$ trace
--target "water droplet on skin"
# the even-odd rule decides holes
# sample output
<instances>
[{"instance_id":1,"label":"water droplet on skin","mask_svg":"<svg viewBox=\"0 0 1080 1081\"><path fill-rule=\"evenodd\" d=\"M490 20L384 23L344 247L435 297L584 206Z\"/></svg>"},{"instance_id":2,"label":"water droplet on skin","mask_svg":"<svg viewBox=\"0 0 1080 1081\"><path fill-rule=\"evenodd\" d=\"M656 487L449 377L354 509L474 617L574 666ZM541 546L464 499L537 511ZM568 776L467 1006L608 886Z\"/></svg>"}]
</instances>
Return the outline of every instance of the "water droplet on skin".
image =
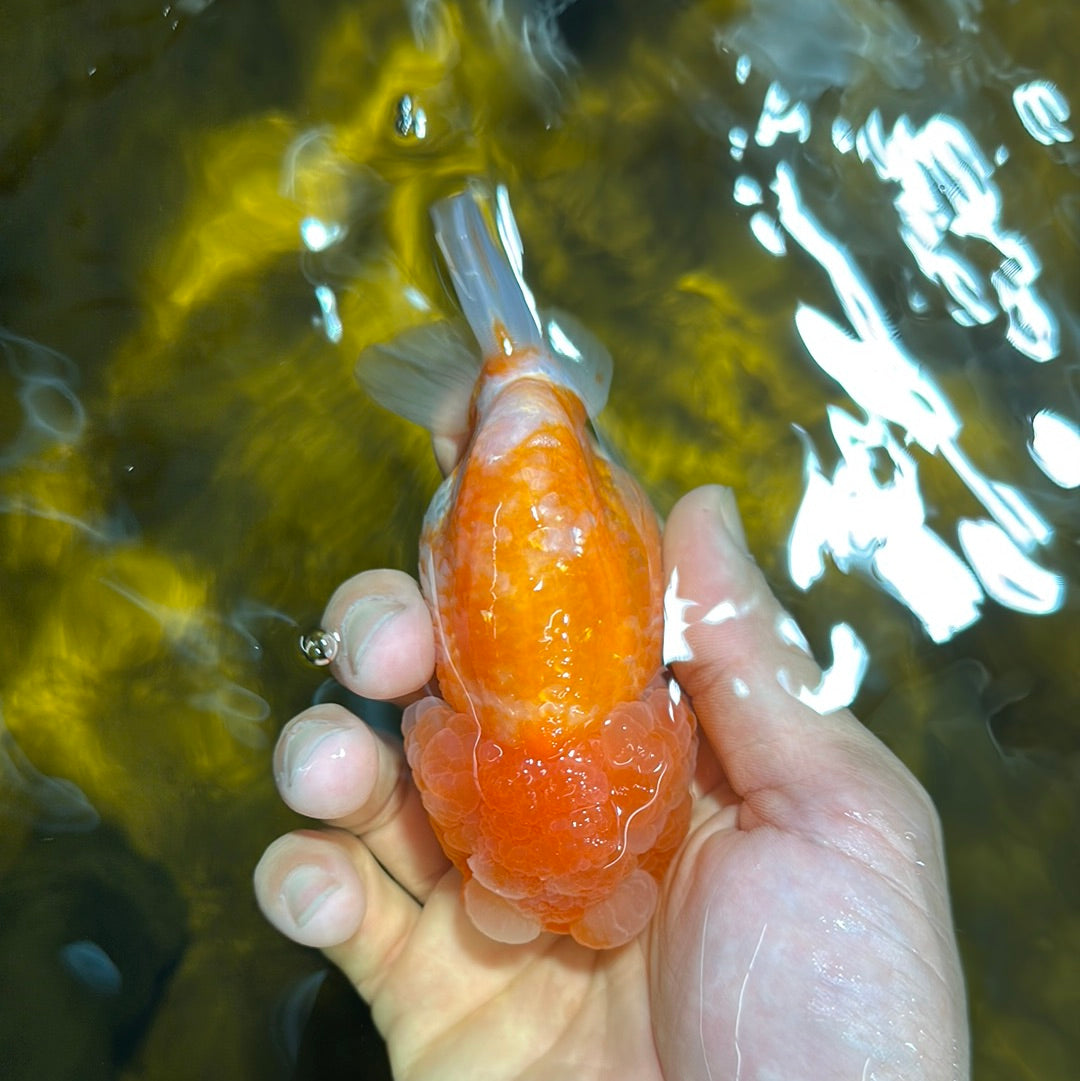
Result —
<instances>
[{"instance_id":1,"label":"water droplet on skin","mask_svg":"<svg viewBox=\"0 0 1080 1081\"><path fill-rule=\"evenodd\" d=\"M702 622L712 625L717 625L727 621L736 617L739 613L738 609L732 601L726 600L718 603L705 614L702 618Z\"/></svg>"}]
</instances>

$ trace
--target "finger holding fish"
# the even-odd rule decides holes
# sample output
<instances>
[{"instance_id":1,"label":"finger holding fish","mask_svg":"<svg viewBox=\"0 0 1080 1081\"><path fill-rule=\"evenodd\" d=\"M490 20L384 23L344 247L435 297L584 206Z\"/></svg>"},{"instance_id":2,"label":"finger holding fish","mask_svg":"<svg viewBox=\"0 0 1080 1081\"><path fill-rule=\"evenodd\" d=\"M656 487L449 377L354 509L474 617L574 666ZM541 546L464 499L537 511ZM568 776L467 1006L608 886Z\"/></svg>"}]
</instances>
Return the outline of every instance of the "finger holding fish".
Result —
<instances>
[{"instance_id":1,"label":"finger holding fish","mask_svg":"<svg viewBox=\"0 0 1080 1081\"><path fill-rule=\"evenodd\" d=\"M343 830L298 830L280 837L269 846L254 871L255 898L267 919L282 933L298 944L323 949L331 959L337 961L361 991L373 972L377 972L396 944L408 936L420 916L421 906L387 872L364 843Z\"/></svg>"},{"instance_id":2,"label":"finger holding fish","mask_svg":"<svg viewBox=\"0 0 1080 1081\"><path fill-rule=\"evenodd\" d=\"M718 486L705 486L685 495L671 511L664 534L664 564L668 583L666 647L677 676L694 701L701 726L727 768L736 791L746 791L757 779L742 776L737 763L746 745L783 744L805 732L809 724L821 725L823 719L809 707L797 704L790 689L797 685L816 686L822 673L808 649L793 645L779 633L786 616L748 550L732 492Z\"/></svg>"},{"instance_id":3,"label":"finger holding fish","mask_svg":"<svg viewBox=\"0 0 1080 1081\"><path fill-rule=\"evenodd\" d=\"M412 896L423 902L449 865L435 839L405 763L400 741L374 730L342 706L321 703L296 716L282 731L274 756L275 779L283 800L295 811L359 837L394 878Z\"/></svg>"},{"instance_id":4,"label":"finger holding fish","mask_svg":"<svg viewBox=\"0 0 1080 1081\"><path fill-rule=\"evenodd\" d=\"M846 709L820 712L805 690L819 686L823 673L746 548L731 492L711 485L687 494L673 507L664 535L665 573L676 581L681 602L683 655L674 659L674 673L693 701L703 735L717 755L727 783L740 801L738 828L745 830L765 825L827 837L870 802L884 803L881 794L886 776L893 803L900 808L915 799L920 808L918 831L933 837L937 819L924 792L906 768ZM895 816L897 821L911 817L901 810Z\"/></svg>"},{"instance_id":5,"label":"finger holding fish","mask_svg":"<svg viewBox=\"0 0 1080 1081\"><path fill-rule=\"evenodd\" d=\"M449 865L432 832L397 740L377 732L340 705L321 703L294 717L282 730L274 755L275 780L284 801L295 811L344 832L331 834L340 848L342 834L352 835L402 889L422 903ZM322 633L335 644L330 670L343 685L362 697L407 704L433 676L434 654L430 613L414 579L400 572L380 568L348 578L334 593L324 613ZM289 843L272 846L256 874L257 888L272 919L280 926L292 917L266 884L272 876L284 881L288 874L282 860L299 868L320 866L330 858L320 835L300 830L289 836ZM365 875L337 875L334 893L355 894L347 910L354 915L363 909ZM333 918L324 934L334 937L341 914ZM292 937L309 933L297 924L288 933ZM350 862L365 860L352 846ZM335 910L345 903L339 895Z\"/></svg>"},{"instance_id":6,"label":"finger holding fish","mask_svg":"<svg viewBox=\"0 0 1080 1081\"><path fill-rule=\"evenodd\" d=\"M420 696L419 692L432 678L435 665L433 631L430 611L414 578L399 571L380 569L363 572L345 581L333 594L324 613L323 628L337 639L338 647L330 671L348 689L365 698L390 701L403 705Z\"/></svg>"}]
</instances>

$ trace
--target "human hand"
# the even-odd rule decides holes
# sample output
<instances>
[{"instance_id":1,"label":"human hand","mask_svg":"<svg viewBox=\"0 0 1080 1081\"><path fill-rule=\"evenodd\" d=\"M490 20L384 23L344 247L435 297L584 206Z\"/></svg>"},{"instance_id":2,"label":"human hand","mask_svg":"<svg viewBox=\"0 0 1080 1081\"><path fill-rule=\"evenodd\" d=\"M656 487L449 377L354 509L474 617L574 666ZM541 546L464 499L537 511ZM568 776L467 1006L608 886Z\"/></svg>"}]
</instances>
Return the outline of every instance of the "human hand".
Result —
<instances>
[{"instance_id":1,"label":"human hand","mask_svg":"<svg viewBox=\"0 0 1080 1081\"><path fill-rule=\"evenodd\" d=\"M676 677L693 701L702 731L691 829L666 877L656 915L640 938L612 951L591 951L565 936L546 934L525 945L499 945L474 929L460 902L460 878L437 846L399 746L338 706L316 705L285 726L275 754L275 774L288 805L332 828L292 833L271 844L255 872L256 894L269 920L294 941L322 948L370 1003L398 1079L706 1079L964 1079L970 1070L964 992L949 908L939 824L928 796L902 764L846 711L821 716L785 688L817 685L821 671L781 630L784 614L747 552L730 492L708 487L687 495L673 510L664 534L665 573L677 572L690 659L675 664ZM413 579L393 571L371 571L347 581L330 601L323 625L342 637L334 673L345 686L368 698L408 700L433 676L434 654L430 615Z\"/></svg>"}]
</instances>

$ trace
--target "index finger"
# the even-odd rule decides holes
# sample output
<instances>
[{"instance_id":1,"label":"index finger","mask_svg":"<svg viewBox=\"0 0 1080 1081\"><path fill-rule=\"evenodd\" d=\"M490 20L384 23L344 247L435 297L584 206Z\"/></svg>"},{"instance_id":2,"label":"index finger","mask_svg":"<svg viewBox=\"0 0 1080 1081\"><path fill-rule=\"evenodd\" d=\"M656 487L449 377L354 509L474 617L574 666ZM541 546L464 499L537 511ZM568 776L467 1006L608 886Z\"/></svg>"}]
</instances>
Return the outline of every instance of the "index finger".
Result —
<instances>
[{"instance_id":1,"label":"index finger","mask_svg":"<svg viewBox=\"0 0 1080 1081\"><path fill-rule=\"evenodd\" d=\"M353 692L366 698L399 701L414 695L432 679L434 672L434 636L430 611L414 578L399 571L380 569L362 572L345 581L333 594L324 613L323 629L336 637L339 645L330 669L338 681Z\"/></svg>"}]
</instances>

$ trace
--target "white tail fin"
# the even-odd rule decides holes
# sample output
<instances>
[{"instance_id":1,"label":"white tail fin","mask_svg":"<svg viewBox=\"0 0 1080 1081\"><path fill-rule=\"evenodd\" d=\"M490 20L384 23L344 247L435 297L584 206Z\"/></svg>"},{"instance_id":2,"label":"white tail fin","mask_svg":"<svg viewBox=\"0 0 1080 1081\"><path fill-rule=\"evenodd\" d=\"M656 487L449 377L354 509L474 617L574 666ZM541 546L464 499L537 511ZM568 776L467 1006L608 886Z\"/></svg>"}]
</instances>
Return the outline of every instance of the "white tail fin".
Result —
<instances>
[{"instance_id":1,"label":"white tail fin","mask_svg":"<svg viewBox=\"0 0 1080 1081\"><path fill-rule=\"evenodd\" d=\"M508 344L514 350L535 349L545 360L545 373L580 397L589 415L595 417L606 402L612 371L611 357L603 345L575 318L559 311L540 314L524 277L522 245L505 186L492 191L475 181L464 192L435 204L431 211L436 236L466 320L484 358L502 353ZM437 323L410 330L390 342L370 347L360 355L356 370L358 380L381 405L443 436L466 432L471 392L482 363L463 328L451 323Z\"/></svg>"},{"instance_id":2,"label":"white tail fin","mask_svg":"<svg viewBox=\"0 0 1080 1081\"><path fill-rule=\"evenodd\" d=\"M503 352L504 342L495 332L496 323L500 324L515 348L542 347L543 337L535 302L522 274L522 247L505 188L500 186L494 194L474 183L465 192L434 204L431 211L437 241L446 261L459 302L484 357Z\"/></svg>"},{"instance_id":3,"label":"white tail fin","mask_svg":"<svg viewBox=\"0 0 1080 1081\"><path fill-rule=\"evenodd\" d=\"M485 357L502 352L505 343L496 330L497 324L515 349L532 347L545 350L557 362L558 378L581 398L590 416L596 416L605 404L611 379L612 361L605 347L576 319L560 311L541 316L523 274L523 248L505 186L498 186L493 194L477 183L463 193L436 204L431 211L438 243L446 260L461 307Z\"/></svg>"}]
</instances>

